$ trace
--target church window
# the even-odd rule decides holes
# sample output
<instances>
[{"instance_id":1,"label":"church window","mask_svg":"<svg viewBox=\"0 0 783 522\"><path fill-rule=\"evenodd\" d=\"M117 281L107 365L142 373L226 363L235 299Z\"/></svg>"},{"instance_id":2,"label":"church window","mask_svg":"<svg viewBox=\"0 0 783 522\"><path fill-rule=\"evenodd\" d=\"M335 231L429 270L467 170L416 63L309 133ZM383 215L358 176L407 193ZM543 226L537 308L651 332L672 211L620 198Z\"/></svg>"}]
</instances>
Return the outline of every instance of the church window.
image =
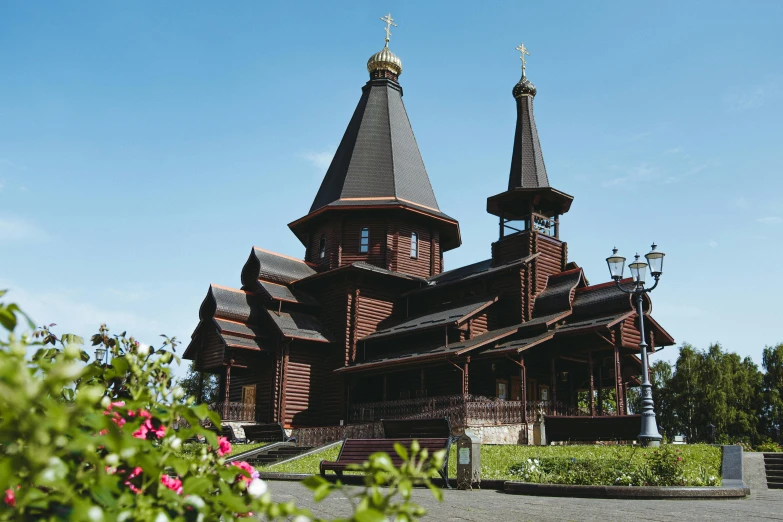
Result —
<instances>
[{"instance_id":1,"label":"church window","mask_svg":"<svg viewBox=\"0 0 783 522\"><path fill-rule=\"evenodd\" d=\"M411 237L411 244L410 257L414 259L418 257L418 236L416 232L412 232Z\"/></svg>"},{"instance_id":2,"label":"church window","mask_svg":"<svg viewBox=\"0 0 783 522\"><path fill-rule=\"evenodd\" d=\"M323 259L325 256L326 240L325 235L322 235L320 239L319 250L319 258Z\"/></svg>"},{"instance_id":3,"label":"church window","mask_svg":"<svg viewBox=\"0 0 783 522\"><path fill-rule=\"evenodd\" d=\"M360 253L369 253L369 229L365 227L361 229L360 248Z\"/></svg>"}]
</instances>

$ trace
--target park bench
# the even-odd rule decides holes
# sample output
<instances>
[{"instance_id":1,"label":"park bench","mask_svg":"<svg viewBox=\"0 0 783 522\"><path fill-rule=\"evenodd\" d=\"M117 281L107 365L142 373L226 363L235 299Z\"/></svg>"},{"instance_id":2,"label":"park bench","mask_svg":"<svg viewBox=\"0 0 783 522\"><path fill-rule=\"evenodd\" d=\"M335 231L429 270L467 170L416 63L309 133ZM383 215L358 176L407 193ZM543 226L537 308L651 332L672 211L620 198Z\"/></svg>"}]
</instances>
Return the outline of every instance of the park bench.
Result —
<instances>
[{"instance_id":1,"label":"park bench","mask_svg":"<svg viewBox=\"0 0 783 522\"><path fill-rule=\"evenodd\" d=\"M369 460L369 456L378 452L384 452L389 455L393 464L398 467L402 464L402 460L396 452L394 448L395 443L399 443L409 450L413 439L407 438L397 439L349 439L345 440L336 461L320 461L320 472L322 476L326 476L326 471L334 471L338 478L342 477L343 472L351 465L360 464ZM417 439L421 449L427 449L430 454L440 450L447 450L446 457L442 468L437 471L448 485L447 473L448 467L448 451L450 444L450 438L423 438Z\"/></svg>"},{"instance_id":2,"label":"park bench","mask_svg":"<svg viewBox=\"0 0 783 522\"><path fill-rule=\"evenodd\" d=\"M558 441L590 442L597 441L632 441L638 438L641 428L641 415L603 416L544 416L545 435L547 443Z\"/></svg>"},{"instance_id":3,"label":"park bench","mask_svg":"<svg viewBox=\"0 0 783 522\"><path fill-rule=\"evenodd\" d=\"M239 439L236 435L233 429L230 425L225 425L220 429L217 428L217 426L211 425L206 428L214 432L216 435L225 437L232 443L244 443L247 439Z\"/></svg>"},{"instance_id":4,"label":"park bench","mask_svg":"<svg viewBox=\"0 0 783 522\"><path fill-rule=\"evenodd\" d=\"M296 442L296 438L287 436L282 424L280 423L267 423L269 424L251 425L242 425L244 431L246 440L250 442Z\"/></svg>"}]
</instances>

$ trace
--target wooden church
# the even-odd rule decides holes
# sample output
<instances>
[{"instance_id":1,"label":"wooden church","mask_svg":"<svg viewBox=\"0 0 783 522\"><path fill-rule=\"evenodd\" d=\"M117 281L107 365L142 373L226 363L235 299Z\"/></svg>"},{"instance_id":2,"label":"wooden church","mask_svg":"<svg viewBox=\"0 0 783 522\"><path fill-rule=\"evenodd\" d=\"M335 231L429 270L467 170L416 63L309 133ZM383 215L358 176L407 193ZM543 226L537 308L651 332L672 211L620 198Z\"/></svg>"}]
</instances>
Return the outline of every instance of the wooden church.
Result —
<instances>
[{"instance_id":1,"label":"wooden church","mask_svg":"<svg viewBox=\"0 0 783 522\"><path fill-rule=\"evenodd\" d=\"M226 420L248 423L280 422L290 429L368 424L382 419L449 416L453 426L511 426L522 434L516 442L524 442L534 415L627 415L627 387L637 385L642 366L637 354L640 334L632 300L612 282L590 285L580 267L568 259L567 243L561 239L560 220L570 209L573 197L550 186L533 113L535 86L526 78L523 52L522 78L512 89L517 114L507 191L487 198L487 211L499 219L499 234L486 261L444 271L443 253L461 246L459 221L440 210L402 100L401 61L387 45L366 62L370 76L308 214L287 225L305 247L303 260L253 246L241 272L241 288L211 285L199 311L199 322L183 357L193 361L197 370L220 376L220 402L211 406ZM651 306L647 297L644 325L652 351L675 341L649 314Z\"/></svg>"}]
</instances>

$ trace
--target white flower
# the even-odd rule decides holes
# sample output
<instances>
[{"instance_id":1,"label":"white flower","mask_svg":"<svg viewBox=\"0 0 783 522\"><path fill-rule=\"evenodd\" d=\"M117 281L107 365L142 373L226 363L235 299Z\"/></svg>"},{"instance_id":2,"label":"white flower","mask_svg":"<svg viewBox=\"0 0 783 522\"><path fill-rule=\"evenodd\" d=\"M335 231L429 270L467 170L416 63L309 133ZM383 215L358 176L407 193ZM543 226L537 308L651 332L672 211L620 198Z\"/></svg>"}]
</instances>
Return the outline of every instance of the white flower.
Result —
<instances>
[{"instance_id":1,"label":"white flower","mask_svg":"<svg viewBox=\"0 0 783 522\"><path fill-rule=\"evenodd\" d=\"M119 462L119 457L116 453L112 453L107 455L106 456L104 460L105 460L106 464L112 467L116 467Z\"/></svg>"},{"instance_id":2,"label":"white flower","mask_svg":"<svg viewBox=\"0 0 783 522\"><path fill-rule=\"evenodd\" d=\"M254 498L258 498L266 492L268 488L266 482L260 479L256 478L249 483L247 490L249 495Z\"/></svg>"},{"instance_id":3,"label":"white flower","mask_svg":"<svg viewBox=\"0 0 783 522\"><path fill-rule=\"evenodd\" d=\"M184 499L185 503L191 505L197 509L201 509L205 507L205 502L201 497L194 495L187 495Z\"/></svg>"},{"instance_id":4,"label":"white flower","mask_svg":"<svg viewBox=\"0 0 783 522\"><path fill-rule=\"evenodd\" d=\"M310 518L303 515L297 515L293 520L292 522L310 522L311 520Z\"/></svg>"},{"instance_id":5,"label":"white flower","mask_svg":"<svg viewBox=\"0 0 783 522\"><path fill-rule=\"evenodd\" d=\"M180 450L181 449L182 441L179 437L175 437L170 440L169 444L172 449L176 451Z\"/></svg>"},{"instance_id":6,"label":"white flower","mask_svg":"<svg viewBox=\"0 0 783 522\"><path fill-rule=\"evenodd\" d=\"M163 512L159 512L154 520L154 522L169 522L170 520L168 516L164 513Z\"/></svg>"},{"instance_id":7,"label":"white flower","mask_svg":"<svg viewBox=\"0 0 783 522\"><path fill-rule=\"evenodd\" d=\"M136 452L136 449L132 447L126 447L128 448L123 448L120 452L120 456L124 459L128 459L134 456Z\"/></svg>"},{"instance_id":8,"label":"white flower","mask_svg":"<svg viewBox=\"0 0 783 522\"><path fill-rule=\"evenodd\" d=\"M151 346L147 344L141 343L140 343L137 348L137 353L141 356L147 356L150 354L151 350Z\"/></svg>"},{"instance_id":9,"label":"white flower","mask_svg":"<svg viewBox=\"0 0 783 522\"><path fill-rule=\"evenodd\" d=\"M93 506L88 509L87 513L87 517L89 521L94 522L103 522L104 518L102 509L98 506Z\"/></svg>"},{"instance_id":10,"label":"white flower","mask_svg":"<svg viewBox=\"0 0 783 522\"><path fill-rule=\"evenodd\" d=\"M185 393L182 387L178 386L177 386L172 390L172 394L175 400L176 399L181 399L185 394Z\"/></svg>"},{"instance_id":11,"label":"white flower","mask_svg":"<svg viewBox=\"0 0 783 522\"><path fill-rule=\"evenodd\" d=\"M120 513L119 513L117 517L117 522L124 522L130 519L131 515L131 511L124 511Z\"/></svg>"},{"instance_id":12,"label":"white flower","mask_svg":"<svg viewBox=\"0 0 783 522\"><path fill-rule=\"evenodd\" d=\"M110 398L108 396L104 396L101 400L101 405L104 409L108 408L111 402Z\"/></svg>"}]
</instances>

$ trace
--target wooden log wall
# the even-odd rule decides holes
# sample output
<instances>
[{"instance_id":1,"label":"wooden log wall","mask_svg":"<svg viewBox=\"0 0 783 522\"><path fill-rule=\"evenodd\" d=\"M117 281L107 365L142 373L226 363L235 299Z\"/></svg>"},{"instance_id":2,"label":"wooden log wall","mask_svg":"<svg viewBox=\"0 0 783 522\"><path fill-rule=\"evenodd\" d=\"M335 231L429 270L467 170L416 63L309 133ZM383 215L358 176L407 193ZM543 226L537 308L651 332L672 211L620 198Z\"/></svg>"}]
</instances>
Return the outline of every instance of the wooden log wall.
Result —
<instances>
[{"instance_id":1,"label":"wooden log wall","mask_svg":"<svg viewBox=\"0 0 783 522\"><path fill-rule=\"evenodd\" d=\"M343 222L341 265L348 265L356 262L363 261L386 269L386 253L388 225L385 219L369 216L365 219L359 220L347 219ZM361 232L363 228L369 228L369 251L365 253L360 252Z\"/></svg>"},{"instance_id":2,"label":"wooden log wall","mask_svg":"<svg viewBox=\"0 0 783 522\"><path fill-rule=\"evenodd\" d=\"M329 269L339 266L339 258L341 243L341 228L339 219L333 219L323 223L314 229L309 235L305 260L315 264L321 269ZM325 239L325 255L322 259L320 256L320 242L322 235Z\"/></svg>"},{"instance_id":3,"label":"wooden log wall","mask_svg":"<svg viewBox=\"0 0 783 522\"><path fill-rule=\"evenodd\" d=\"M536 294L542 292L546 287L548 277L563 271L566 263L564 255L563 243L557 239L538 233L534 233L534 251L540 254L534 261L536 266L535 277Z\"/></svg>"},{"instance_id":4,"label":"wooden log wall","mask_svg":"<svg viewBox=\"0 0 783 522\"><path fill-rule=\"evenodd\" d=\"M426 395L430 397L441 396L457 395L461 393L462 381L462 372L450 365L439 365L424 368Z\"/></svg>"},{"instance_id":5,"label":"wooden log wall","mask_svg":"<svg viewBox=\"0 0 783 522\"><path fill-rule=\"evenodd\" d=\"M275 381L275 361L273 357L255 353L253 359L244 361L242 365L247 365L247 368L232 367L229 394L229 402L243 402L242 387L256 385L257 420L261 422L273 422L274 391ZM235 365L239 363L235 357Z\"/></svg>"},{"instance_id":6,"label":"wooden log wall","mask_svg":"<svg viewBox=\"0 0 783 522\"><path fill-rule=\"evenodd\" d=\"M357 340L376 331L381 323L390 324L392 319L392 315L394 310L394 300L392 296L381 292L377 290L369 290L363 289L358 298L358 314L356 328Z\"/></svg>"},{"instance_id":7,"label":"wooden log wall","mask_svg":"<svg viewBox=\"0 0 783 522\"><path fill-rule=\"evenodd\" d=\"M470 321L470 326L469 330L470 338L472 338L482 334L488 331L488 312L484 312L473 317Z\"/></svg>"},{"instance_id":8,"label":"wooden log wall","mask_svg":"<svg viewBox=\"0 0 783 522\"><path fill-rule=\"evenodd\" d=\"M432 240L430 231L423 227L410 223L399 223L396 227L397 242L395 241L396 246L391 265L393 266L392 270L407 274L425 278L431 276L432 264ZM414 231L418 236L418 250L416 259L411 257L411 238Z\"/></svg>"},{"instance_id":9,"label":"wooden log wall","mask_svg":"<svg viewBox=\"0 0 783 522\"><path fill-rule=\"evenodd\" d=\"M207 370L218 368L222 368L224 359L225 345L221 337L217 332L217 327L210 321L204 321L200 334L201 340L201 348L199 354L199 359L200 369Z\"/></svg>"},{"instance_id":10,"label":"wooden log wall","mask_svg":"<svg viewBox=\"0 0 783 522\"><path fill-rule=\"evenodd\" d=\"M492 250L493 266L499 266L527 256L532 252L531 233L527 231L506 236L491 244Z\"/></svg>"},{"instance_id":11,"label":"wooden log wall","mask_svg":"<svg viewBox=\"0 0 783 522\"><path fill-rule=\"evenodd\" d=\"M312 348L305 343L292 342L291 344L285 378L285 425L290 427L319 425L321 421L320 414L321 401L320 392L322 387L320 382L318 368L323 359L323 351L316 348Z\"/></svg>"},{"instance_id":12,"label":"wooden log wall","mask_svg":"<svg viewBox=\"0 0 783 522\"><path fill-rule=\"evenodd\" d=\"M638 323L636 315L627 318L623 321L621 330L622 338L622 346L633 348L638 348L641 338L638 327Z\"/></svg>"}]
</instances>

